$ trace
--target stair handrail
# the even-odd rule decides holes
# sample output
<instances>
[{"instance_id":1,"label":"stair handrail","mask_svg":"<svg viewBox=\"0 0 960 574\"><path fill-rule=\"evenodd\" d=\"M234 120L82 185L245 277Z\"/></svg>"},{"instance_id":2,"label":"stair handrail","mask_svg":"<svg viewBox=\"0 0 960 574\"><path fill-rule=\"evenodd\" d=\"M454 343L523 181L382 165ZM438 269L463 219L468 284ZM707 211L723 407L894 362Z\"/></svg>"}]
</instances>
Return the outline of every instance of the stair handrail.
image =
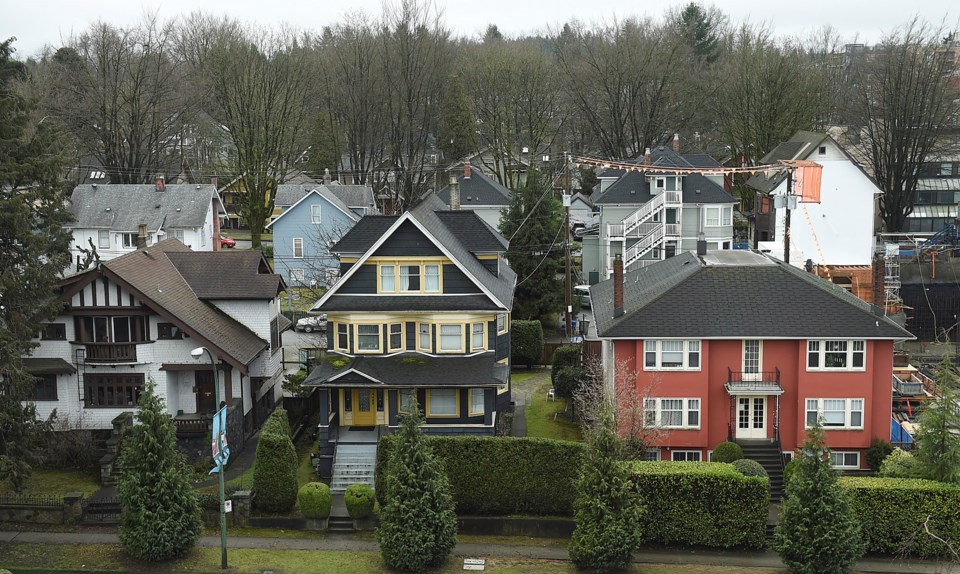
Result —
<instances>
[{"instance_id":1,"label":"stair handrail","mask_svg":"<svg viewBox=\"0 0 960 574\"><path fill-rule=\"evenodd\" d=\"M645 203L628 216L621 221L624 226L624 237L631 232L636 226L650 218L654 213L662 209L664 204L664 194L660 193L653 196L651 200Z\"/></svg>"},{"instance_id":2,"label":"stair handrail","mask_svg":"<svg viewBox=\"0 0 960 574\"><path fill-rule=\"evenodd\" d=\"M624 260L624 265L628 266L640 258L648 252L663 239L664 230L663 225L659 225L653 230L642 238L632 246L626 250Z\"/></svg>"}]
</instances>

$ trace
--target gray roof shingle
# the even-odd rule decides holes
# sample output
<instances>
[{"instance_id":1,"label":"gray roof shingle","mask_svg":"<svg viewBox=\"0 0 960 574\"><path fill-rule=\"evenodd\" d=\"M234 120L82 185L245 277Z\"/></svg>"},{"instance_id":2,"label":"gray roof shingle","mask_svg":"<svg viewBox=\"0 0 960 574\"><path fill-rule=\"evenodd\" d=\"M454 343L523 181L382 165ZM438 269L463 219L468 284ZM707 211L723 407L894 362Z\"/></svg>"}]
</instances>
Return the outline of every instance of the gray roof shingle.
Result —
<instances>
[{"instance_id":1,"label":"gray roof shingle","mask_svg":"<svg viewBox=\"0 0 960 574\"><path fill-rule=\"evenodd\" d=\"M272 273L260 251L221 251L219 252L167 252L167 256L200 299L273 299L284 287L280 276Z\"/></svg>"},{"instance_id":2,"label":"gray roof shingle","mask_svg":"<svg viewBox=\"0 0 960 574\"><path fill-rule=\"evenodd\" d=\"M471 178L465 178L462 173L457 177L460 185L461 205L463 209L469 209L471 205L478 206L499 206L504 207L509 206L511 199L511 191L485 174L475 167L471 167ZM450 202L450 195L449 184L438 191L437 195L447 206Z\"/></svg>"},{"instance_id":3,"label":"gray roof shingle","mask_svg":"<svg viewBox=\"0 0 960 574\"><path fill-rule=\"evenodd\" d=\"M594 204L644 204L652 198L646 174L639 172L629 172L616 181L600 194L593 199ZM684 203L734 203L736 200L720 186L706 177L698 174L688 174L683 176L682 191L682 199Z\"/></svg>"},{"instance_id":4,"label":"gray roof shingle","mask_svg":"<svg viewBox=\"0 0 960 574\"><path fill-rule=\"evenodd\" d=\"M399 216L393 215L369 215L364 217L355 225L330 249L331 253L342 254L359 254L364 252L368 249L395 223Z\"/></svg>"},{"instance_id":5,"label":"gray roof shingle","mask_svg":"<svg viewBox=\"0 0 960 574\"><path fill-rule=\"evenodd\" d=\"M69 208L76 220L65 227L87 229L107 229L120 232L137 232L139 224L145 224L148 230L153 231L162 228L195 228L203 225L213 199L219 197L213 185L166 185L164 191L158 192L152 184L144 185L106 184L102 185L78 185L72 193Z\"/></svg>"},{"instance_id":6,"label":"gray roof shingle","mask_svg":"<svg viewBox=\"0 0 960 574\"><path fill-rule=\"evenodd\" d=\"M369 385L380 385L388 381L390 387L490 387L505 384L509 373L507 365L498 364L493 352L470 356L433 357L417 353L409 352L390 356L365 356L347 357L334 353L329 354L310 374L304 382L305 386L335 386L340 385L355 386L359 383ZM332 363L341 358L349 359L349 364L338 368Z\"/></svg>"},{"instance_id":7,"label":"gray roof shingle","mask_svg":"<svg viewBox=\"0 0 960 574\"><path fill-rule=\"evenodd\" d=\"M875 313L872 306L833 284L789 265L757 253L738 251L716 251L701 258L688 252L624 275L624 316L613 318L613 279L605 281L591 287L591 299L599 335L604 338L652 338L665 337L714 338L825 338L912 339L912 335L882 314Z\"/></svg>"},{"instance_id":8,"label":"gray roof shingle","mask_svg":"<svg viewBox=\"0 0 960 574\"><path fill-rule=\"evenodd\" d=\"M798 131L795 135L785 142L779 144L759 161L765 165L774 164L783 160L791 160L804 159L828 137L826 133L818 133L806 131ZM764 193L771 193L786 178L786 172L780 171L768 177L765 173L757 173L748 179L747 185Z\"/></svg>"},{"instance_id":9,"label":"gray roof shingle","mask_svg":"<svg viewBox=\"0 0 960 574\"><path fill-rule=\"evenodd\" d=\"M294 204L313 190L326 190L335 197L347 207L362 207L368 210L375 209L375 201L372 188L364 185L345 185L334 183L324 185L315 183L307 184L283 184L278 186L275 201L276 207L288 207Z\"/></svg>"}]
</instances>

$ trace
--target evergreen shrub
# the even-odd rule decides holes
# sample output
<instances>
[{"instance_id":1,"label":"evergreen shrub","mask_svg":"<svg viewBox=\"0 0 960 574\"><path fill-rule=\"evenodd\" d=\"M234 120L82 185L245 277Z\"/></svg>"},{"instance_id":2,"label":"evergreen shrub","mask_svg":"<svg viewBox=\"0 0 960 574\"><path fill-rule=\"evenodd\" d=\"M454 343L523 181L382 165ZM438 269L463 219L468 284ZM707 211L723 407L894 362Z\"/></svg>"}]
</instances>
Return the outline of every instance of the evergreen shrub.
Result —
<instances>
[{"instance_id":1,"label":"evergreen shrub","mask_svg":"<svg viewBox=\"0 0 960 574\"><path fill-rule=\"evenodd\" d=\"M555 349L552 359L552 366L554 370L566 367L581 367L581 357L582 349L580 345L564 345Z\"/></svg>"},{"instance_id":2,"label":"evergreen shrub","mask_svg":"<svg viewBox=\"0 0 960 574\"><path fill-rule=\"evenodd\" d=\"M881 464L877 475L884 478L924 478L924 470L920 462L915 458L911 452L896 448L885 458Z\"/></svg>"},{"instance_id":3,"label":"evergreen shrub","mask_svg":"<svg viewBox=\"0 0 960 574\"><path fill-rule=\"evenodd\" d=\"M768 473L759 462L749 459L740 459L733 462L732 464L737 471L746 476L756 476L768 478Z\"/></svg>"},{"instance_id":4,"label":"evergreen shrub","mask_svg":"<svg viewBox=\"0 0 960 574\"><path fill-rule=\"evenodd\" d=\"M517 365L522 364L529 368L540 362L544 349L543 327L539 321L528 321L516 320L511 322L511 352L512 362Z\"/></svg>"},{"instance_id":5,"label":"evergreen shrub","mask_svg":"<svg viewBox=\"0 0 960 574\"><path fill-rule=\"evenodd\" d=\"M865 452L866 461L869 467L874 470L879 470L884 459L892 453L894 448L889 441L877 438L872 441L871 445Z\"/></svg>"},{"instance_id":6,"label":"evergreen shrub","mask_svg":"<svg viewBox=\"0 0 960 574\"><path fill-rule=\"evenodd\" d=\"M297 502L297 476L298 458L290 436L290 429L285 409L277 408L271 415L261 428L254 466L253 487L253 504L257 509L267 512L290 512Z\"/></svg>"},{"instance_id":7,"label":"evergreen shrub","mask_svg":"<svg viewBox=\"0 0 960 574\"><path fill-rule=\"evenodd\" d=\"M572 398L581 385L588 378L588 370L578 367L562 367L552 371L551 376L556 396L566 398Z\"/></svg>"},{"instance_id":8,"label":"evergreen shrub","mask_svg":"<svg viewBox=\"0 0 960 574\"><path fill-rule=\"evenodd\" d=\"M765 547L765 533L769 502L768 480L761 477L743 475L730 464L702 462L661 462L633 462L631 477L644 497L647 506L642 535L643 542L666 544L694 545L726 548L737 547L761 548Z\"/></svg>"},{"instance_id":9,"label":"evergreen shrub","mask_svg":"<svg viewBox=\"0 0 960 574\"><path fill-rule=\"evenodd\" d=\"M376 496L372 488L366 484L351 484L346 490L344 494L344 501L350 517L356 519L362 519L371 517L375 514L376 500Z\"/></svg>"},{"instance_id":10,"label":"evergreen shrub","mask_svg":"<svg viewBox=\"0 0 960 574\"><path fill-rule=\"evenodd\" d=\"M330 514L332 503L332 497L330 489L328 485L320 482L310 482L301 487L297 494L300 512L306 519L321 519L328 518Z\"/></svg>"},{"instance_id":11,"label":"evergreen shrub","mask_svg":"<svg viewBox=\"0 0 960 574\"><path fill-rule=\"evenodd\" d=\"M737 460L744 459L744 454L742 448L737 443L726 441L717 444L713 451L713 461L721 463L732 463Z\"/></svg>"}]
</instances>

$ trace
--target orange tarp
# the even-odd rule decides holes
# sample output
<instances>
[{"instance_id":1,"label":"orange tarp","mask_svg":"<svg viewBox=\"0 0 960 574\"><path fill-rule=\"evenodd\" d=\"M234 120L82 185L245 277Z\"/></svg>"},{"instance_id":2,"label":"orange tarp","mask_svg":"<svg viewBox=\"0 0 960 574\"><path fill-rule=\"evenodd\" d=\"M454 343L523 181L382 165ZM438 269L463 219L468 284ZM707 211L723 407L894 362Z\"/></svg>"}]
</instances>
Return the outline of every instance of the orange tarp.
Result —
<instances>
[{"instance_id":1,"label":"orange tarp","mask_svg":"<svg viewBox=\"0 0 960 574\"><path fill-rule=\"evenodd\" d=\"M816 163L811 161L798 160L781 163L794 167L793 183L793 194L799 196L801 203L820 203L820 197L822 173L822 165Z\"/></svg>"}]
</instances>

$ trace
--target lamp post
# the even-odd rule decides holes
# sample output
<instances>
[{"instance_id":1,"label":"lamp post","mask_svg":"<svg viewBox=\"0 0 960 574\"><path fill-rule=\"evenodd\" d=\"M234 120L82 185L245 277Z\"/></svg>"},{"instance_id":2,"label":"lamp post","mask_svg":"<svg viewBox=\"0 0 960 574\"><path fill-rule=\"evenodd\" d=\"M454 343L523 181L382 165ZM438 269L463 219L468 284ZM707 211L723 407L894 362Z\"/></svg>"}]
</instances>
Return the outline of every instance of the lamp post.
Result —
<instances>
[{"instance_id":1,"label":"lamp post","mask_svg":"<svg viewBox=\"0 0 960 574\"><path fill-rule=\"evenodd\" d=\"M224 476L224 467L221 463L218 473L218 481L219 507L221 538L221 569L227 569L226 523L225 514ZM199 347L191 350L191 356L199 359L205 352L209 358L214 374L215 401L218 409L220 408L219 379L217 368L213 355L206 347ZM221 429L221 432L225 432L225 423ZM218 436L217 439L218 449L220 444Z\"/></svg>"}]
</instances>

